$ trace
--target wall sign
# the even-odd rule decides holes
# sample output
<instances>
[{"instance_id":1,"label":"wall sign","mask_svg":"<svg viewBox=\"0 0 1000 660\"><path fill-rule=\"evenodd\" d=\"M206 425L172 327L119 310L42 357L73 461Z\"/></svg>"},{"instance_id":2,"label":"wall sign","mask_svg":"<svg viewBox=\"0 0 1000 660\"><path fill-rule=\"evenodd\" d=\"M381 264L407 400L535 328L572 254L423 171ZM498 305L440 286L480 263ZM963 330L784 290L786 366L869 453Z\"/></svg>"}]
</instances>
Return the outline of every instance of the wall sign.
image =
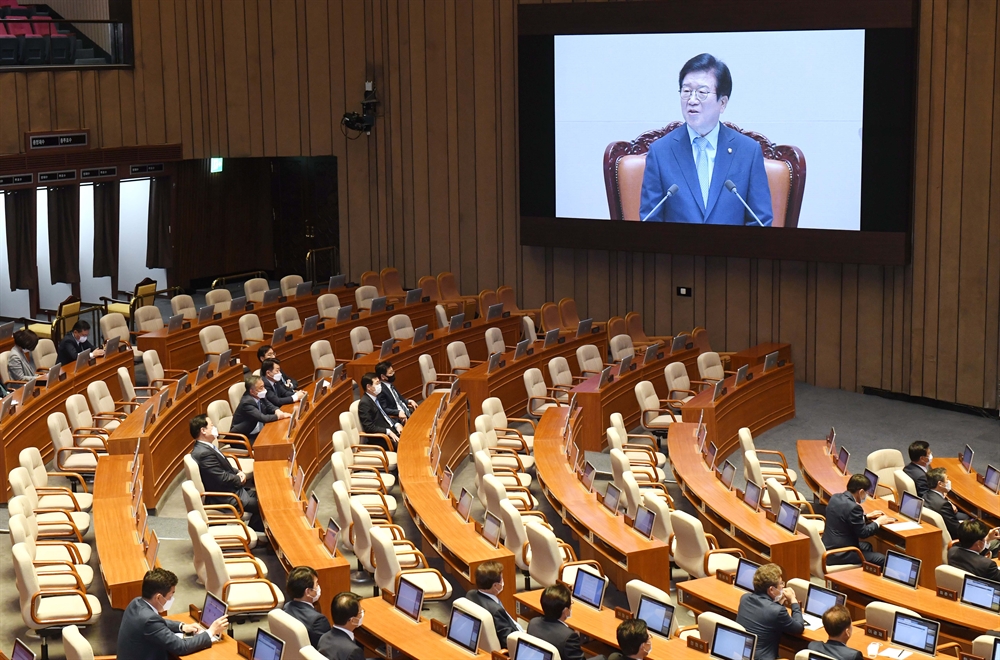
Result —
<instances>
[{"instance_id":1,"label":"wall sign","mask_svg":"<svg viewBox=\"0 0 1000 660\"><path fill-rule=\"evenodd\" d=\"M114 166L110 167L86 169L81 171L81 179L85 180L110 177L116 177L118 168Z\"/></svg>"},{"instance_id":2,"label":"wall sign","mask_svg":"<svg viewBox=\"0 0 1000 660\"><path fill-rule=\"evenodd\" d=\"M34 181L34 175L30 173L23 174L0 176L0 188L23 185L31 185Z\"/></svg>"},{"instance_id":3,"label":"wall sign","mask_svg":"<svg viewBox=\"0 0 1000 660\"><path fill-rule=\"evenodd\" d=\"M72 181L77 179L77 170L62 170L64 171L44 172L38 174L38 183L48 183L57 182Z\"/></svg>"},{"instance_id":4,"label":"wall sign","mask_svg":"<svg viewBox=\"0 0 1000 660\"><path fill-rule=\"evenodd\" d=\"M30 153L34 151L47 150L63 150L70 151L90 149L89 130L72 130L70 131L53 131L29 133L25 133L25 140L26 152Z\"/></svg>"},{"instance_id":5,"label":"wall sign","mask_svg":"<svg viewBox=\"0 0 1000 660\"><path fill-rule=\"evenodd\" d=\"M130 166L130 174L132 175L164 172L164 163L154 163L156 164L134 165Z\"/></svg>"}]
</instances>

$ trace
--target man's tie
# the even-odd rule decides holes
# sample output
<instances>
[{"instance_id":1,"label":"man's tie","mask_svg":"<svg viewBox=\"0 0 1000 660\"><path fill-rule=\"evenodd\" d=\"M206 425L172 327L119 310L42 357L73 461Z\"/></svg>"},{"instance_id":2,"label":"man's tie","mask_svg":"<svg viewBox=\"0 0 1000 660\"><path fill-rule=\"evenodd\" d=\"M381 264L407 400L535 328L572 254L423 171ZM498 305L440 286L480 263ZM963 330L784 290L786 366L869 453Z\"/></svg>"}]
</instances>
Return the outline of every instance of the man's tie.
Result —
<instances>
[{"instance_id":1,"label":"man's tie","mask_svg":"<svg viewBox=\"0 0 1000 660\"><path fill-rule=\"evenodd\" d=\"M388 424L390 428L394 428L394 424L378 402L377 398L373 397L373 401L374 401L378 409L385 419Z\"/></svg>"},{"instance_id":2,"label":"man's tie","mask_svg":"<svg viewBox=\"0 0 1000 660\"><path fill-rule=\"evenodd\" d=\"M390 391L395 401L396 401L398 410L408 413L409 411L407 406L405 402L401 400L401 398L395 388L390 386Z\"/></svg>"},{"instance_id":3,"label":"man's tie","mask_svg":"<svg viewBox=\"0 0 1000 660\"><path fill-rule=\"evenodd\" d=\"M709 146L709 142L706 138L699 136L694 139L694 144L697 150L696 167L703 200L703 207L707 209L707 203L709 191L710 177L707 150Z\"/></svg>"}]
</instances>

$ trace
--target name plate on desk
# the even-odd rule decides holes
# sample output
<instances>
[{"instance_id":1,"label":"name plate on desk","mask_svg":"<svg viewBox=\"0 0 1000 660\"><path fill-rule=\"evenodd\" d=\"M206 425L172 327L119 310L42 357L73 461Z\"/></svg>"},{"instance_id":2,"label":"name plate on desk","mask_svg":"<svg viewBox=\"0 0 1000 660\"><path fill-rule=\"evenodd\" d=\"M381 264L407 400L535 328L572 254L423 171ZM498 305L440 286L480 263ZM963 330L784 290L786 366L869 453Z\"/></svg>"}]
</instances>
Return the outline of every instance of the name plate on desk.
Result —
<instances>
[{"instance_id":1,"label":"name plate on desk","mask_svg":"<svg viewBox=\"0 0 1000 660\"><path fill-rule=\"evenodd\" d=\"M720 569L716 571L716 577L721 581L732 586L735 582L735 573L728 572Z\"/></svg>"},{"instance_id":2,"label":"name plate on desk","mask_svg":"<svg viewBox=\"0 0 1000 660\"><path fill-rule=\"evenodd\" d=\"M437 619L431 618L430 621L430 625L431 631L443 637L447 637L447 625L443 622Z\"/></svg>"},{"instance_id":3,"label":"name plate on desk","mask_svg":"<svg viewBox=\"0 0 1000 660\"><path fill-rule=\"evenodd\" d=\"M630 620L634 617L631 611L627 609L619 607L615 607L614 611L616 619L621 620Z\"/></svg>"},{"instance_id":4,"label":"name plate on desk","mask_svg":"<svg viewBox=\"0 0 1000 660\"><path fill-rule=\"evenodd\" d=\"M387 591L383 590L381 595L384 601L385 601L391 605L395 606L395 594Z\"/></svg>"},{"instance_id":5,"label":"name plate on desk","mask_svg":"<svg viewBox=\"0 0 1000 660\"><path fill-rule=\"evenodd\" d=\"M880 567L878 565L867 562L863 562L863 566L862 567L864 572L878 576L881 576L882 572Z\"/></svg>"},{"instance_id":6,"label":"name plate on desk","mask_svg":"<svg viewBox=\"0 0 1000 660\"><path fill-rule=\"evenodd\" d=\"M776 522L776 515L770 510L765 510L765 516L768 521L773 523Z\"/></svg>"},{"instance_id":7,"label":"name plate on desk","mask_svg":"<svg viewBox=\"0 0 1000 660\"><path fill-rule=\"evenodd\" d=\"M709 651L709 642L692 637L687 637L687 644L688 648L707 654Z\"/></svg>"},{"instance_id":8,"label":"name plate on desk","mask_svg":"<svg viewBox=\"0 0 1000 660\"><path fill-rule=\"evenodd\" d=\"M937 587L937 596L953 601L958 601L958 592L954 590L949 589L942 587Z\"/></svg>"},{"instance_id":9,"label":"name plate on desk","mask_svg":"<svg viewBox=\"0 0 1000 660\"><path fill-rule=\"evenodd\" d=\"M865 627L865 635L884 641L888 640L887 630L874 626L866 624Z\"/></svg>"}]
</instances>

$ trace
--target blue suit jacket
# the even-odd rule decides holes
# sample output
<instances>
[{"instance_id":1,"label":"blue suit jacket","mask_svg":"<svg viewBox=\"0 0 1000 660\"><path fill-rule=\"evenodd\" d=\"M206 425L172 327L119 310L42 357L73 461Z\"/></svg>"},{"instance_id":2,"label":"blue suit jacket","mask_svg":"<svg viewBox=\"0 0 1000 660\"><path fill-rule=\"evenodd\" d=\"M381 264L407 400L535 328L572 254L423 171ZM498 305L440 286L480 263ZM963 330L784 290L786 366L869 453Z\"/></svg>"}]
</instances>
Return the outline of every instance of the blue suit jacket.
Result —
<instances>
[{"instance_id":1,"label":"blue suit jacket","mask_svg":"<svg viewBox=\"0 0 1000 660\"><path fill-rule=\"evenodd\" d=\"M671 184L679 185L678 193L665 202L647 221L734 225L757 224L736 196L724 188L724 181L730 179L764 225L770 226L773 218L771 198L760 145L754 140L721 124L713 172L709 187L707 210L703 203L690 140L685 123L653 143L647 153L640 205L640 218L644 218L660 201Z\"/></svg>"}]
</instances>

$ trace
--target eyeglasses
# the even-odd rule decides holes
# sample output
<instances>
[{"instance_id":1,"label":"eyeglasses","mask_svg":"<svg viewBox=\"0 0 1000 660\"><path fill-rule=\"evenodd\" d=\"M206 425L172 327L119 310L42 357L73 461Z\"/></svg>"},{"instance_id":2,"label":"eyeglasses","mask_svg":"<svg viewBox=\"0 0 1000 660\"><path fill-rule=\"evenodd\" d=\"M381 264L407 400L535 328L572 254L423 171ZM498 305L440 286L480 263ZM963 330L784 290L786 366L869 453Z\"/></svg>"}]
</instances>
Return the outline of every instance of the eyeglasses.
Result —
<instances>
[{"instance_id":1,"label":"eyeglasses","mask_svg":"<svg viewBox=\"0 0 1000 660\"><path fill-rule=\"evenodd\" d=\"M716 94L717 92L712 91L705 87L699 88L696 90L685 87L680 89L680 96L682 100L689 100L693 94L699 101L705 101L709 95Z\"/></svg>"}]
</instances>

